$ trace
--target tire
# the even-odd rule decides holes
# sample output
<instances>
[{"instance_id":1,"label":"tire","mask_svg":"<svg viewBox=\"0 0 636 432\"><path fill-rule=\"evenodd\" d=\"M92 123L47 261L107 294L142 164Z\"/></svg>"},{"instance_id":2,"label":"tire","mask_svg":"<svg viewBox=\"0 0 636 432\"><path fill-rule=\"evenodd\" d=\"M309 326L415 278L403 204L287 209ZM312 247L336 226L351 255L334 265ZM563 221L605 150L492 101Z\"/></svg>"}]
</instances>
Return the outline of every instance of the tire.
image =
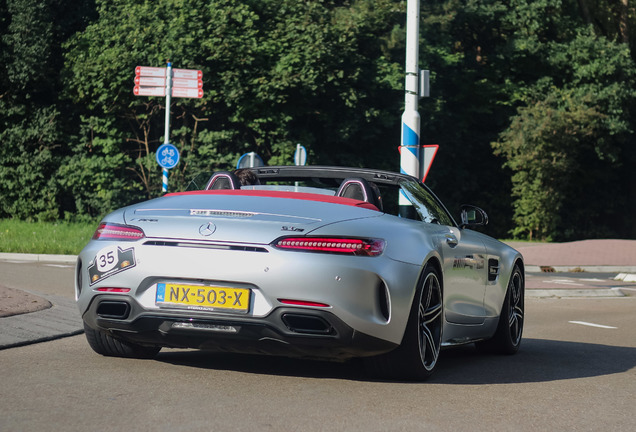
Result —
<instances>
[{"instance_id":1,"label":"tire","mask_svg":"<svg viewBox=\"0 0 636 432\"><path fill-rule=\"evenodd\" d=\"M423 272L412 304L406 329L401 345L393 351L383 355L366 359L367 369L373 375L392 379L423 380L429 377L433 372L437 364L441 347L443 318L443 299L441 282L437 270L428 263Z\"/></svg>"},{"instance_id":2,"label":"tire","mask_svg":"<svg viewBox=\"0 0 636 432\"><path fill-rule=\"evenodd\" d=\"M523 330L525 311L525 304L524 300L525 290L525 285L524 276L518 265L515 265L510 279L500 315L498 325L494 335L491 339L484 341L477 342L476 345L479 351L508 355L515 354L519 349L521 342Z\"/></svg>"},{"instance_id":3,"label":"tire","mask_svg":"<svg viewBox=\"0 0 636 432\"><path fill-rule=\"evenodd\" d=\"M114 338L109 334L100 330L94 330L84 323L85 336L91 348L97 353L106 356L130 358L143 359L151 359L155 357L162 347L153 346L144 346L129 342L125 342Z\"/></svg>"}]
</instances>

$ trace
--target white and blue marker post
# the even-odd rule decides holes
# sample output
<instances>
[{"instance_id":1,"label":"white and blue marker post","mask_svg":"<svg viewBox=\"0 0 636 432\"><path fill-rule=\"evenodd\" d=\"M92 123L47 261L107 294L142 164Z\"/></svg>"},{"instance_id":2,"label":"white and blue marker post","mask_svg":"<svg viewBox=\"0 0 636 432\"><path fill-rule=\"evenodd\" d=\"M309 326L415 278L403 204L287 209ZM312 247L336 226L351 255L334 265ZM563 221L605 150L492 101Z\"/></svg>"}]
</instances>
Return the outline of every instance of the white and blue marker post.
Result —
<instances>
[{"instance_id":1,"label":"white and blue marker post","mask_svg":"<svg viewBox=\"0 0 636 432\"><path fill-rule=\"evenodd\" d=\"M169 169L174 168L179 160L179 153L177 148L169 142L170 132L170 111L172 91L172 64L168 61L166 71L166 87L165 91L166 99L165 127L164 132L164 143L157 149L156 158L157 162L162 168L162 192L168 192L168 185Z\"/></svg>"},{"instance_id":2,"label":"white and blue marker post","mask_svg":"<svg viewBox=\"0 0 636 432\"><path fill-rule=\"evenodd\" d=\"M418 66L419 58L419 38L420 0L407 0L406 47L405 86L405 107L402 117L400 154L400 167L401 173L420 178L420 115L418 111L418 98L426 94L420 94L420 70ZM415 211L406 196L400 191L399 202L399 212L401 217L409 217L409 212Z\"/></svg>"},{"instance_id":3,"label":"white and blue marker post","mask_svg":"<svg viewBox=\"0 0 636 432\"><path fill-rule=\"evenodd\" d=\"M166 76L166 105L164 135L164 144L169 144L170 130L170 110L171 104L172 82L172 63L167 61ZM166 193L168 191L168 187L169 169L162 165L163 170L162 175L162 192Z\"/></svg>"}]
</instances>

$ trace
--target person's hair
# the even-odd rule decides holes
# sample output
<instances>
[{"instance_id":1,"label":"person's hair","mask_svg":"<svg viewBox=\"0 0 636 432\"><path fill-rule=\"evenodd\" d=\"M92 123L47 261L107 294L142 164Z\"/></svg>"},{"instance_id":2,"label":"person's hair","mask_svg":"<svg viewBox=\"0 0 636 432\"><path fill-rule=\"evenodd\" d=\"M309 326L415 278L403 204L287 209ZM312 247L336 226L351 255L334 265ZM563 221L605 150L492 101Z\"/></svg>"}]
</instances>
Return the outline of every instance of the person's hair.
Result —
<instances>
[{"instance_id":1,"label":"person's hair","mask_svg":"<svg viewBox=\"0 0 636 432\"><path fill-rule=\"evenodd\" d=\"M245 168L241 168L243 169L238 169L233 172L238 178L242 186L252 185L256 185L260 184L258 177L250 170Z\"/></svg>"}]
</instances>

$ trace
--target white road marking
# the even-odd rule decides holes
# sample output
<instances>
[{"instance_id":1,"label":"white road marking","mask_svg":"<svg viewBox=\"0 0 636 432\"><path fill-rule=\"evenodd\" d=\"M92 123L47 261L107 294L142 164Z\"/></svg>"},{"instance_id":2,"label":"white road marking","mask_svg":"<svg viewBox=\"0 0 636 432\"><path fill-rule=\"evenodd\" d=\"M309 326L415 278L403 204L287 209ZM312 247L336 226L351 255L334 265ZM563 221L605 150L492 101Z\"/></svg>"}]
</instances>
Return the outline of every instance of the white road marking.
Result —
<instances>
[{"instance_id":1,"label":"white road marking","mask_svg":"<svg viewBox=\"0 0 636 432\"><path fill-rule=\"evenodd\" d=\"M602 325L598 324L591 323L579 321L569 321L569 323L583 325L593 327L608 329L617 329L617 327L609 326Z\"/></svg>"},{"instance_id":2,"label":"white road marking","mask_svg":"<svg viewBox=\"0 0 636 432\"><path fill-rule=\"evenodd\" d=\"M574 286L584 286L584 284L582 284L576 283L571 280L567 279L554 279L552 280L545 280L541 282L546 283L552 283L565 285Z\"/></svg>"},{"instance_id":3,"label":"white road marking","mask_svg":"<svg viewBox=\"0 0 636 432\"><path fill-rule=\"evenodd\" d=\"M44 265L49 267L66 268L71 268L75 266L73 265L55 264L46 264Z\"/></svg>"}]
</instances>

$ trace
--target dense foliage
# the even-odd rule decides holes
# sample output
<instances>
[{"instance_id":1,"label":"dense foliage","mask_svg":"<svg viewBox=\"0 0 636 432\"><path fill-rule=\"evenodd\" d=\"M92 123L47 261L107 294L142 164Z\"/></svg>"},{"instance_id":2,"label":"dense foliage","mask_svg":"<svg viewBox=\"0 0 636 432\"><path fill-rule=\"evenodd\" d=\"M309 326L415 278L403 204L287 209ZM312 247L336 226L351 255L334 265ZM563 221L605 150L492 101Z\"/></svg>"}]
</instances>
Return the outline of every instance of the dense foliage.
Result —
<instances>
[{"instance_id":1,"label":"dense foliage","mask_svg":"<svg viewBox=\"0 0 636 432\"><path fill-rule=\"evenodd\" d=\"M241 154L255 150L268 164L290 164L297 142L308 148L310 163L366 166L397 170L402 105L406 0L0 0L0 217L33 220L91 220L117 207L161 194L161 171L153 153L164 140L164 98L134 97L132 91L135 65L164 66L169 59L176 68L202 69L205 93L203 99L172 99L170 140L180 149L181 161L170 173L170 190L182 189L199 172L232 168ZM635 97L634 12L627 0L421 0L420 65L432 71L432 97L421 100L422 144L437 143L441 148L427 180L446 202L478 204L489 211L493 235L540 239L566 240L590 237L636 237L629 215L636 210L636 183L633 106Z\"/></svg>"}]
</instances>

